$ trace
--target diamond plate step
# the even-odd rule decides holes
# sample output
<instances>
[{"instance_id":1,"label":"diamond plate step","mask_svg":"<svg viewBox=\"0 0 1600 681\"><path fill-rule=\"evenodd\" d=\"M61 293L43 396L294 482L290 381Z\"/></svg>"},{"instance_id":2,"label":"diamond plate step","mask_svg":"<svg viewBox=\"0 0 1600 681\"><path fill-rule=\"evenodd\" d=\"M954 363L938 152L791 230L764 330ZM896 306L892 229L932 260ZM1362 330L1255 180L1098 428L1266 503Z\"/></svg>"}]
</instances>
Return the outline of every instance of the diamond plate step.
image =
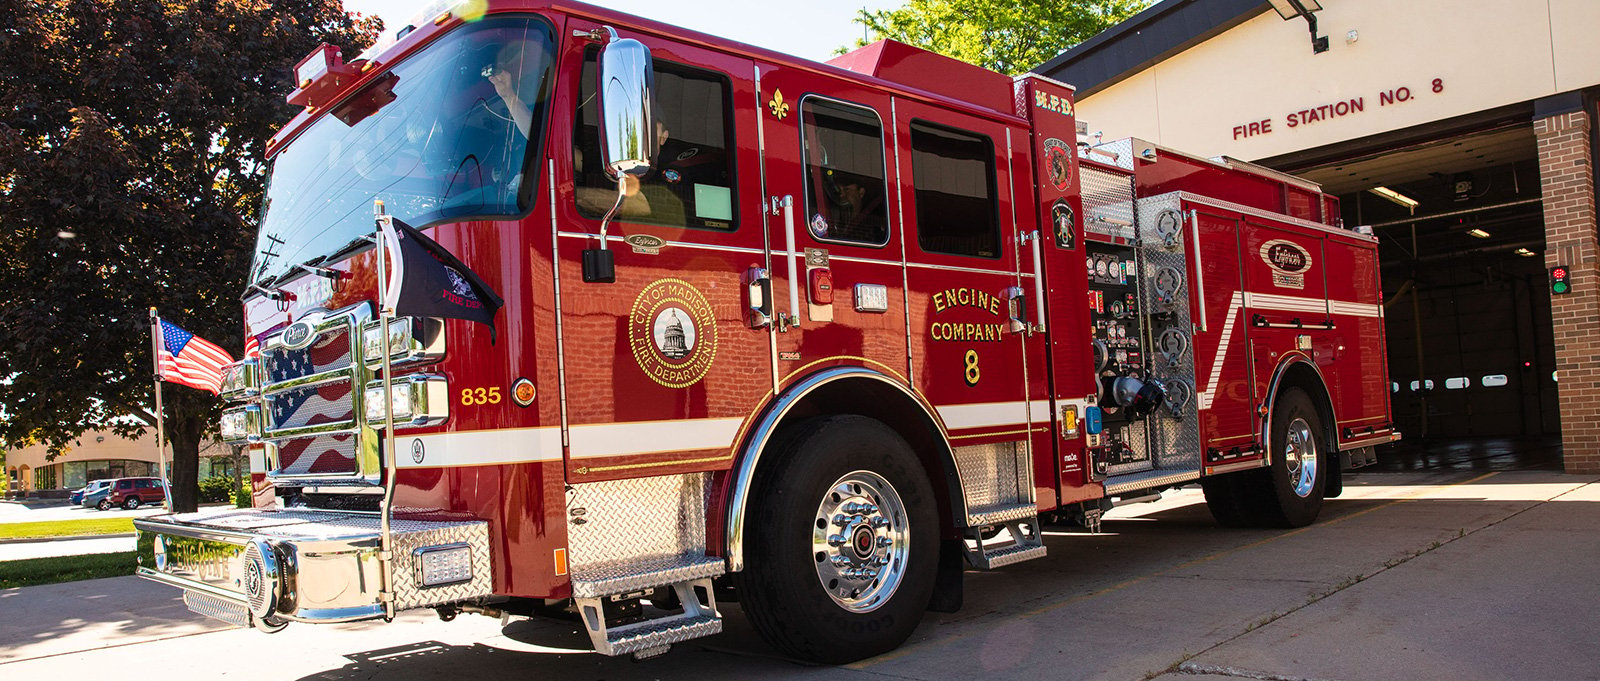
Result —
<instances>
[{"instance_id":1,"label":"diamond plate step","mask_svg":"<svg viewBox=\"0 0 1600 681\"><path fill-rule=\"evenodd\" d=\"M725 562L722 558L703 556L685 556L670 559L579 570L575 570L571 580L573 596L577 598L597 598L630 593L661 586L721 576L725 571Z\"/></svg>"},{"instance_id":2,"label":"diamond plate step","mask_svg":"<svg viewBox=\"0 0 1600 681\"><path fill-rule=\"evenodd\" d=\"M982 554L984 562L983 569L993 569L1045 556L1048 550L1042 545L1014 545L1009 547Z\"/></svg>"},{"instance_id":3,"label":"diamond plate step","mask_svg":"<svg viewBox=\"0 0 1600 681\"><path fill-rule=\"evenodd\" d=\"M717 609L710 577L650 586L670 586L682 607L682 612L631 623L613 626L605 620L605 597L575 597L575 603L597 652L609 656L632 655L639 659L664 654L672 644L718 633L722 630L722 619Z\"/></svg>"},{"instance_id":4,"label":"diamond plate step","mask_svg":"<svg viewBox=\"0 0 1600 681\"><path fill-rule=\"evenodd\" d=\"M723 625L721 617L716 613L691 615L686 614L668 618L646 621L611 629L606 632L606 646L610 650L600 650L604 654L615 656L628 654L653 653L656 649L676 643L720 633Z\"/></svg>"},{"instance_id":5,"label":"diamond plate step","mask_svg":"<svg viewBox=\"0 0 1600 681\"><path fill-rule=\"evenodd\" d=\"M1031 502L1024 503L996 506L969 513L967 517L967 527L981 527L1036 517L1038 511L1036 503Z\"/></svg>"},{"instance_id":6,"label":"diamond plate step","mask_svg":"<svg viewBox=\"0 0 1600 681\"><path fill-rule=\"evenodd\" d=\"M1032 559L1044 557L1048 550L1042 543L1037 516L1033 515L1026 518L1003 523L1010 535L1012 541L999 545L987 544L981 533L981 528L969 529L963 545L968 563L980 570L990 570Z\"/></svg>"}]
</instances>

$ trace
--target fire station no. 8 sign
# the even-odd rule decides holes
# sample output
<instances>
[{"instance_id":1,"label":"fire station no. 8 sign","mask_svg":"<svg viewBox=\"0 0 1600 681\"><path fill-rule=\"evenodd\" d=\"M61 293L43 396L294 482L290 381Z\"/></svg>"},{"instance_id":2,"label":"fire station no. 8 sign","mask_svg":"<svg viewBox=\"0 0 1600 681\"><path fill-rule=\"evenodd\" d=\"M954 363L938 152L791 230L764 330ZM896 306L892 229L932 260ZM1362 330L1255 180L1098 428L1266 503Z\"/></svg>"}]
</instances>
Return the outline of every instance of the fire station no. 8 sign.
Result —
<instances>
[{"instance_id":1,"label":"fire station no. 8 sign","mask_svg":"<svg viewBox=\"0 0 1600 681\"><path fill-rule=\"evenodd\" d=\"M714 360L717 347L717 327L714 312L701 293L685 281L670 278L653 281L638 294L631 311L628 328L629 344L635 360L643 372L658 384L670 388L685 388L701 380L707 373Z\"/></svg>"}]
</instances>

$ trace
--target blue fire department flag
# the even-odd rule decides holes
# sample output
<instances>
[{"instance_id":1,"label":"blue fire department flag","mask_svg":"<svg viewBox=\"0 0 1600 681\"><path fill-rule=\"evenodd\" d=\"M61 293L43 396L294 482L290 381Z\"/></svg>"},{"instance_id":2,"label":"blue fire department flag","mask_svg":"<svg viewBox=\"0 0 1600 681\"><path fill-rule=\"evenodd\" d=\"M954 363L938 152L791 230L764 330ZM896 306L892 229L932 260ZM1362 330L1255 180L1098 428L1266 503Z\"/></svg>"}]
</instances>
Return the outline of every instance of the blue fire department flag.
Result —
<instances>
[{"instance_id":1,"label":"blue fire department flag","mask_svg":"<svg viewBox=\"0 0 1600 681\"><path fill-rule=\"evenodd\" d=\"M390 218L392 229L385 229L383 236L391 266L385 302L396 316L417 316L451 318L483 323L491 328L491 343L495 332L494 318L504 301L481 278L439 244L399 219Z\"/></svg>"}]
</instances>

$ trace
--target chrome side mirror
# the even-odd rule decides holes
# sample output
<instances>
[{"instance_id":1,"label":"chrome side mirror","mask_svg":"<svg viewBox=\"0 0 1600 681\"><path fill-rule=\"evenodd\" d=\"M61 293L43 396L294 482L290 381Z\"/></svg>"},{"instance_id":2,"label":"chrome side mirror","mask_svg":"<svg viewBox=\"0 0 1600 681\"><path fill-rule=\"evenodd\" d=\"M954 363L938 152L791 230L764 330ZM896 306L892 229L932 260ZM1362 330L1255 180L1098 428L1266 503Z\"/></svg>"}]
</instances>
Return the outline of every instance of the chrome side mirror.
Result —
<instances>
[{"instance_id":1,"label":"chrome side mirror","mask_svg":"<svg viewBox=\"0 0 1600 681\"><path fill-rule=\"evenodd\" d=\"M651 54L648 47L634 39L618 39L614 30L607 27L610 39L601 51L599 59L599 109L601 144L604 167L609 176L618 180L623 175L643 176L649 172L656 147L653 117L653 71Z\"/></svg>"}]
</instances>

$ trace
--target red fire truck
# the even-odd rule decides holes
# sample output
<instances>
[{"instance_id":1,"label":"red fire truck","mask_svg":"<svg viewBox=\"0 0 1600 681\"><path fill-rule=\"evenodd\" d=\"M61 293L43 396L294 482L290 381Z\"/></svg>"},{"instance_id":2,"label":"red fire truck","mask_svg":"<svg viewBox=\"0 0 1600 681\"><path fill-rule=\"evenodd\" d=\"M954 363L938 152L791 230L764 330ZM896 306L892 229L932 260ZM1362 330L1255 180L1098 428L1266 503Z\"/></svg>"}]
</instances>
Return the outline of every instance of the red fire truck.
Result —
<instances>
[{"instance_id":1,"label":"red fire truck","mask_svg":"<svg viewBox=\"0 0 1600 681\"><path fill-rule=\"evenodd\" d=\"M825 662L857 660L900 645L927 611L960 607L962 574L1046 556L1040 527L1074 523L1095 531L1104 510L1196 482L1222 525L1304 526L1341 487L1341 469L1370 462L1374 444L1392 442L1375 238L1341 225L1337 201L1309 182L1235 160L1199 158L1134 139L1102 143L1082 134L1069 87L1032 74L1012 78L894 42L878 42L822 65L572 2L492 1L478 15L445 9L349 62L327 47L297 66L292 101L305 109L267 144L273 163L245 305L246 332L261 350L226 371L224 439L251 447L255 508L141 518L140 575L182 588L192 610L271 632L289 624L391 618L402 610L580 618L601 654L648 656L722 628L717 599L737 599L759 632L784 654ZM390 317L380 308L374 201L454 254L505 300L493 327L449 318Z\"/></svg>"}]
</instances>

